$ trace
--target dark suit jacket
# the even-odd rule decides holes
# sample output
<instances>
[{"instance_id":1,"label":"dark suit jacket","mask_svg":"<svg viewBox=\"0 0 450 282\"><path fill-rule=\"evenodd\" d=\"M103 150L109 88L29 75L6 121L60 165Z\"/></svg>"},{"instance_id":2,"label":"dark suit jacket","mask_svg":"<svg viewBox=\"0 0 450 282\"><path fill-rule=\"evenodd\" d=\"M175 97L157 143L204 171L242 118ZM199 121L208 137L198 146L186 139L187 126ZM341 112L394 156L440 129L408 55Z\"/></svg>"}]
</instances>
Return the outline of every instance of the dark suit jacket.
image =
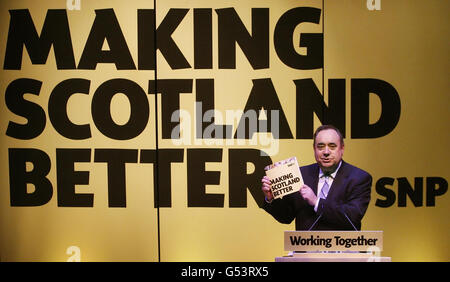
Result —
<instances>
[{"instance_id":1,"label":"dark suit jacket","mask_svg":"<svg viewBox=\"0 0 450 282\"><path fill-rule=\"evenodd\" d=\"M288 195L280 199L273 200L271 204L264 202L263 208L277 220L282 223L289 224L296 218L296 230L308 230L317 218L322 215L312 230L355 230L345 215L350 219L355 227L359 230L361 229L361 221L367 209L370 199L372 180L371 175L364 171L343 161L330 188L329 194L325 200L320 199L318 206L317 213L314 211L314 207L309 205L302 197L299 192ZM306 166L300 167L304 183L310 187L317 196L317 190L319 175L319 165L316 163Z\"/></svg>"}]
</instances>

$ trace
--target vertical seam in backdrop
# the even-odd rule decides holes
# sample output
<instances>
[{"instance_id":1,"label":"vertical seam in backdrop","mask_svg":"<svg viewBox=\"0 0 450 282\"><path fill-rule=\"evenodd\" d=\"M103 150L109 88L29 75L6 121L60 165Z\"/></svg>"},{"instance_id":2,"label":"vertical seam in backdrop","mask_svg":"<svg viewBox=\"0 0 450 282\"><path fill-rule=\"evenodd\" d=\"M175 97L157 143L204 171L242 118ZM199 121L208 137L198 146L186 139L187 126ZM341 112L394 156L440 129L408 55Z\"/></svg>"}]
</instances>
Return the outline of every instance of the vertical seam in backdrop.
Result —
<instances>
[{"instance_id":1,"label":"vertical seam in backdrop","mask_svg":"<svg viewBox=\"0 0 450 282\"><path fill-rule=\"evenodd\" d=\"M160 233L160 221L159 184L159 149L158 120L158 96L157 63L157 45L156 41L157 39L156 32L157 28L156 24L157 22L156 18L157 10L157 0L153 0L154 8L154 55L154 91L154 96L155 110L154 108L155 116L155 146L154 177L154 188L156 192L154 195L155 199L154 200L156 204L157 212L157 234L158 262L161 262Z\"/></svg>"},{"instance_id":2,"label":"vertical seam in backdrop","mask_svg":"<svg viewBox=\"0 0 450 282\"><path fill-rule=\"evenodd\" d=\"M325 98L326 93L325 90L325 78L324 74L325 70L325 37L324 33L325 19L325 0L322 0L322 47L323 51L322 58L322 93L324 100ZM326 119L325 118L325 107L327 106L326 104L322 104L324 105L322 111L322 118ZM330 102L329 99L329 95L328 97L328 107ZM325 120L326 124L327 123L329 122ZM345 131L343 134L345 135Z\"/></svg>"}]
</instances>

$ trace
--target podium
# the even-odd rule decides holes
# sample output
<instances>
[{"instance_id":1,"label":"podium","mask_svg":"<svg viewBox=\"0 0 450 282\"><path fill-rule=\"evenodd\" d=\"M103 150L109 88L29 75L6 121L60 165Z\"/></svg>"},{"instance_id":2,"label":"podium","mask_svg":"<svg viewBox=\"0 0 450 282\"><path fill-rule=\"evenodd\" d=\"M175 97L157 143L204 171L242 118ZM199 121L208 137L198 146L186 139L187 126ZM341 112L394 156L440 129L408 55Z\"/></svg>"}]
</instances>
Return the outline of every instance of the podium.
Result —
<instances>
[{"instance_id":1,"label":"podium","mask_svg":"<svg viewBox=\"0 0 450 282\"><path fill-rule=\"evenodd\" d=\"M383 231L284 231L284 250L289 252L288 256L276 257L274 262L390 262L392 258L380 256L383 246Z\"/></svg>"}]
</instances>

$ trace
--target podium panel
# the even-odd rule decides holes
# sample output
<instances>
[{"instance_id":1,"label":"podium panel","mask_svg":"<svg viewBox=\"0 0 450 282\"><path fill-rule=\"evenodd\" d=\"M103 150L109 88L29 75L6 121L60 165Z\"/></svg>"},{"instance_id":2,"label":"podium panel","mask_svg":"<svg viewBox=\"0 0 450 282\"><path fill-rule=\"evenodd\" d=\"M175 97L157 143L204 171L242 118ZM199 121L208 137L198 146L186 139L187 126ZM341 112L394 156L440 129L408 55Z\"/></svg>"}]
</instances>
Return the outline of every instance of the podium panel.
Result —
<instances>
[{"instance_id":1,"label":"podium panel","mask_svg":"<svg viewBox=\"0 0 450 282\"><path fill-rule=\"evenodd\" d=\"M381 251L383 248L383 231L284 231L284 250L287 251L366 251L370 248L374 249L375 248Z\"/></svg>"}]
</instances>

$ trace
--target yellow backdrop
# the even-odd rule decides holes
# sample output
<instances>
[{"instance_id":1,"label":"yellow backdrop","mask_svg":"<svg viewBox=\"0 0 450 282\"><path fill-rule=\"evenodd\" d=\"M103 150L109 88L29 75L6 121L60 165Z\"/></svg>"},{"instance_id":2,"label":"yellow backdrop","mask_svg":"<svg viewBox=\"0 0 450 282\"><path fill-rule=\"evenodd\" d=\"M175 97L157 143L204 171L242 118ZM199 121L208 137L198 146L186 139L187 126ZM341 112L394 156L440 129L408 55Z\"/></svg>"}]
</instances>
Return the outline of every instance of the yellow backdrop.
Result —
<instances>
[{"instance_id":1,"label":"yellow backdrop","mask_svg":"<svg viewBox=\"0 0 450 282\"><path fill-rule=\"evenodd\" d=\"M449 261L449 223L448 170L445 166L448 155L448 103L449 36L448 1L379 1L381 10L369 9L365 1L348 0L336 1L210 1L204 0L110 1L21 0L0 2L0 91L2 95L0 116L0 260L8 261L270 261L283 254L283 230L294 230L294 224L282 225L260 208L261 196L255 192L264 163L296 156L302 166L314 162L311 138L301 137L299 123L304 119L304 83L314 84L323 96L324 105L334 108L329 88L341 89L339 116L345 129L345 160L371 173L373 177L372 198L362 224L362 230L384 230L384 256L391 256L393 261ZM235 136L243 110L256 108L255 114L260 121L275 119L278 112L283 127L278 140L270 134L259 133L245 139L225 138L199 138L199 100L204 111L214 109L215 124L221 133L225 124ZM368 122L375 125L382 117L400 115L389 130L379 136L361 137L356 125L361 123L356 85L364 79L388 83L398 94L401 107L382 103L377 93L369 94ZM312 130L302 129L302 134L310 135L323 121L328 109L323 107L312 116ZM300 56L314 58L320 65L305 68L292 66ZM65 112L79 138L73 138L60 129ZM323 51L310 42L323 33ZM269 116L258 111L265 106L280 110ZM50 103L68 92L67 103ZM172 112L179 109L181 124ZM154 206L159 192L161 208ZM34 174L41 182L27 181ZM308 15L309 20L299 20L300 15ZM210 123L205 118L204 135ZM295 52L288 59L284 57L288 51ZM157 30L154 42L154 13ZM299 46L303 36L307 47ZM37 52L34 60L29 52Z\"/></svg>"}]
</instances>

